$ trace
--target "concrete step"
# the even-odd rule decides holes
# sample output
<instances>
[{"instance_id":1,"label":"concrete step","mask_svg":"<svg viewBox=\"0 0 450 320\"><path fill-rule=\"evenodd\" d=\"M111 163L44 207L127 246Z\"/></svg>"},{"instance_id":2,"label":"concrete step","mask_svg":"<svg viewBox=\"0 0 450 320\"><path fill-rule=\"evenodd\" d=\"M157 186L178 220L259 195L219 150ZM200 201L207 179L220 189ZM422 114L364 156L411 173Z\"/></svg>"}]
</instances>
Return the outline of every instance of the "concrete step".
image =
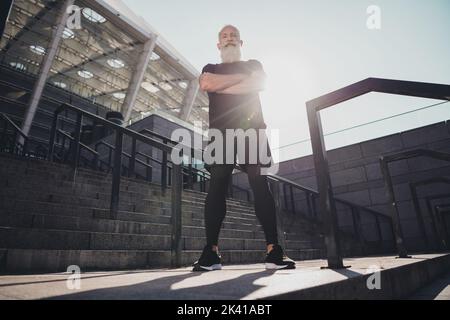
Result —
<instances>
[{"instance_id":1,"label":"concrete step","mask_svg":"<svg viewBox=\"0 0 450 320\"><path fill-rule=\"evenodd\" d=\"M85 195L61 193L61 189L56 193L45 190L37 192L32 189L19 189L4 188L0 193L0 207L8 207L14 200L21 201L26 201L45 202L58 204L79 205L85 207L89 207L102 208L106 209L110 207L110 198L103 197L101 200L98 194ZM155 208L161 208L170 211L172 205L169 199L155 197L155 199L143 199L131 201L126 201L120 197L119 209L125 211L139 212L146 213L152 213ZM226 205L229 215L240 218L255 219L254 210L242 210L241 208L231 205ZM194 204L188 200L182 199L182 210L188 212L195 212L203 214L205 204L198 202Z\"/></svg>"},{"instance_id":2,"label":"concrete step","mask_svg":"<svg viewBox=\"0 0 450 320\"><path fill-rule=\"evenodd\" d=\"M29 195L21 193L21 196L12 197L7 195L0 195L0 208L7 210L27 210L33 207L33 210L41 210L40 213L45 213L45 207L53 205L71 207L89 207L103 209L109 209L110 206L109 201L105 201L89 198L74 196L65 196L50 194L46 195L30 194ZM167 202L160 202L152 200L143 200L136 203L119 203L119 210L124 211L154 214L158 214L171 215L171 203ZM256 223L256 217L254 213L248 214L235 211L235 209L227 207L227 217L234 218L244 221L248 220L248 223ZM200 219L204 218L204 207L198 207L182 204L182 211L189 217Z\"/></svg>"},{"instance_id":3,"label":"concrete step","mask_svg":"<svg viewBox=\"0 0 450 320\"><path fill-rule=\"evenodd\" d=\"M32 181L18 177L16 178L7 178L1 182L4 183L0 193L9 196L17 196L18 190L35 194L36 197L46 198L51 195L56 198L59 196L80 196L97 200L105 201L106 204L109 203L111 192L111 187L109 186L103 190L91 185L78 182L74 183L62 180L58 181L44 181L46 180ZM160 200L170 202L170 188L164 197L161 195L160 187L149 186L147 192L142 192L142 188L139 193L135 192L131 192L122 188L120 195L121 202L128 203L134 203L142 201L156 201ZM250 213L254 211L254 204L244 204L228 199L227 206L234 209L238 212L246 213ZM204 206L206 196L202 198L193 197L189 191L183 191L183 199L184 203L194 206ZM45 185L45 190L41 187Z\"/></svg>"},{"instance_id":4,"label":"concrete step","mask_svg":"<svg viewBox=\"0 0 450 320\"><path fill-rule=\"evenodd\" d=\"M82 250L64 250L0 249L0 269L5 272L12 273L50 272L65 272L68 266L75 265L79 266L83 272L91 270L123 270L155 268L163 268L170 267L171 252L159 250ZM260 263L264 262L265 254L265 250L221 250L222 262L225 265L237 264ZM314 249L306 250L286 250L287 255L297 261L323 258L323 251ZM201 254L200 250L182 251L182 265L189 266L198 259Z\"/></svg>"},{"instance_id":5,"label":"concrete step","mask_svg":"<svg viewBox=\"0 0 450 320\"><path fill-rule=\"evenodd\" d=\"M0 176L2 178L0 182L2 187L6 187L18 189L26 188L36 190L40 190L43 185L51 187L54 185L66 189L72 193L83 192L92 194L101 193L110 195L112 187L111 183L103 183L99 181L87 180L80 179L77 177L74 179L61 178L57 179L49 179L41 176L35 177L19 175L15 176L7 175L9 176ZM133 185L126 185L122 180L120 187L120 192L126 194L128 193L133 194L135 198L139 199L146 198L161 194L161 186L148 183L149 184ZM170 187L168 190L170 193Z\"/></svg>"},{"instance_id":6,"label":"concrete step","mask_svg":"<svg viewBox=\"0 0 450 320\"><path fill-rule=\"evenodd\" d=\"M112 233L117 233L169 235L171 230L170 221L170 217L135 213L120 212L117 220L110 219L109 210L92 209L75 216L69 215L61 215L62 211L58 211L58 214L38 214L11 212L5 212L0 215L0 226L31 228L72 230L77 231L90 231ZM224 222L220 236L234 238L265 239L261 226L256 226L252 224L246 224L234 222ZM183 230L183 234L187 236L204 236L204 220L193 219L191 224L184 223ZM320 237L310 232L299 228L290 232L285 234L285 239L292 240L317 239L316 243L322 241Z\"/></svg>"},{"instance_id":7,"label":"concrete step","mask_svg":"<svg viewBox=\"0 0 450 320\"><path fill-rule=\"evenodd\" d=\"M4 178L10 178L11 182L23 180L23 175L27 175L27 185L33 184L33 177L37 177L36 188L42 185L43 181L49 180L64 181L73 181L73 170L68 166L61 167L62 172L59 172L52 167L53 163L48 163L44 161L44 165L34 162L32 162L33 167L21 165L6 165L0 169L0 175ZM76 176L77 183L92 184L99 187L106 187L105 192L110 191L111 181L110 175L106 175L95 171L83 169L78 169ZM139 192L143 186L149 186L158 190L159 186L154 184L150 184L141 180L131 179L123 177L121 183L122 187L127 190L131 190L130 187L137 187L138 190L132 190L134 192ZM187 191L192 199L200 200L203 203L207 193L197 191ZM229 199L228 202L237 206L252 207L252 205L245 201L234 199ZM36 170L33 166L41 165L45 170Z\"/></svg>"},{"instance_id":8,"label":"concrete step","mask_svg":"<svg viewBox=\"0 0 450 320\"><path fill-rule=\"evenodd\" d=\"M68 203L56 203L20 200L9 201L9 200L0 197L0 201L4 200L1 205L2 211L6 213L38 214L51 215L76 216L89 217L98 211L109 211L109 209L92 207L88 207L66 204ZM242 218L237 214L231 211L228 211L226 216L224 222L251 225L261 227L255 215L253 218ZM145 212L140 212L126 211L130 207L124 206L120 206L121 211L129 213L141 213L144 215L149 215L166 216L170 217L171 213L170 209L155 207L147 207ZM198 225L199 221L203 221L204 217L203 209L199 209L195 212L183 210L184 223L188 225L195 223L194 225ZM314 229L308 222L296 221L294 228L306 232L314 232ZM143 220L139 218L138 222L143 222ZM199 222L203 225L204 225L204 222Z\"/></svg>"},{"instance_id":9,"label":"concrete step","mask_svg":"<svg viewBox=\"0 0 450 320\"><path fill-rule=\"evenodd\" d=\"M0 227L0 248L27 249L66 250L170 250L171 246L171 237L168 235L150 235L109 233L78 231L41 229L31 228L22 228ZM266 242L262 239L220 238L219 245L223 250L256 250L265 248ZM206 237L191 237L183 236L183 250L202 250L206 242ZM288 249L311 249L311 241L300 241L290 240L285 242Z\"/></svg>"},{"instance_id":10,"label":"concrete step","mask_svg":"<svg viewBox=\"0 0 450 320\"><path fill-rule=\"evenodd\" d=\"M87 218L79 217L31 214L15 214L4 214L0 215L0 226L16 228L28 228L79 231L114 233L137 234L160 235L171 235L171 224L162 224L105 219ZM221 236L227 238L258 239L265 239L263 231L254 231L234 229L227 229L223 228L221 231ZM183 226L182 234L191 237L201 237L205 235L205 231L204 227L190 226ZM306 236L297 234L289 234L289 240L303 240Z\"/></svg>"}]
</instances>

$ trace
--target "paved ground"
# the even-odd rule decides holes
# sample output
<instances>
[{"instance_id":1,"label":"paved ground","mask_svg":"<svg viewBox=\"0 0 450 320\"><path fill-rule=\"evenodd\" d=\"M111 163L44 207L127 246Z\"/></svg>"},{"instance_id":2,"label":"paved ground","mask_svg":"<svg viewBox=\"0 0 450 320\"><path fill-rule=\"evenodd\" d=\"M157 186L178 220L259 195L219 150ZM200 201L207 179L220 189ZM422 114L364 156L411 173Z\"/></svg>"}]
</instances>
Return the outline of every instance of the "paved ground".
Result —
<instances>
[{"instance_id":1,"label":"paved ground","mask_svg":"<svg viewBox=\"0 0 450 320\"><path fill-rule=\"evenodd\" d=\"M444 276L438 279L431 284L420 290L413 295L410 299L419 300L450 300L450 272Z\"/></svg>"},{"instance_id":2,"label":"paved ground","mask_svg":"<svg viewBox=\"0 0 450 320\"><path fill-rule=\"evenodd\" d=\"M231 300L242 299L246 300L270 297L274 295L332 283L360 276L374 271L374 268L390 269L433 258L440 255L418 255L410 259L397 259L393 256L387 257L376 257L352 259L345 259L345 265L352 265L349 269L336 270L320 269L327 264L322 260L306 261L298 262L296 270L266 271L262 264L233 266L226 266L223 270L205 273L194 273L188 268L169 270L154 270L115 272L90 272L81 274L81 288L70 290L67 285L68 274L14 275L0 275L0 299L147 299L176 300L180 299L189 300L200 299L205 300L212 299Z\"/></svg>"}]
</instances>

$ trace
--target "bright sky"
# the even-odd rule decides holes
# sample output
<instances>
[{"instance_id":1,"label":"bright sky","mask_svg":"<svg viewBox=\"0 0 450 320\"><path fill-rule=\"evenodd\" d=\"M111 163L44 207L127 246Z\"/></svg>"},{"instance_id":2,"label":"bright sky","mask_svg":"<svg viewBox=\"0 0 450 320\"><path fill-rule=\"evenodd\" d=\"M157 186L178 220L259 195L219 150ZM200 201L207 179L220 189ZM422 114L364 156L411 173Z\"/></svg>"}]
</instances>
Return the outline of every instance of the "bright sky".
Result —
<instances>
[{"instance_id":1,"label":"bright sky","mask_svg":"<svg viewBox=\"0 0 450 320\"><path fill-rule=\"evenodd\" d=\"M265 120L269 129L280 129L280 147L309 139L309 133L305 105L306 101L369 77L373 77L450 84L450 0L278 0L230 0L226 1L210 0L161 0L157 1L123 0L132 10L144 18L191 63L200 71L206 63L219 63L219 55L216 45L218 32L225 24L234 24L240 29L243 46L244 60L257 59L262 62L268 77L268 89L261 95ZM395 96L372 93L326 110L322 114L324 133L330 133L426 106L440 101ZM327 150L441 121L450 119L450 102L439 106L326 137ZM310 143L306 141L280 150L280 161L312 153ZM371 4L380 7L381 29L372 31L366 26L371 14L366 11Z\"/></svg>"}]
</instances>

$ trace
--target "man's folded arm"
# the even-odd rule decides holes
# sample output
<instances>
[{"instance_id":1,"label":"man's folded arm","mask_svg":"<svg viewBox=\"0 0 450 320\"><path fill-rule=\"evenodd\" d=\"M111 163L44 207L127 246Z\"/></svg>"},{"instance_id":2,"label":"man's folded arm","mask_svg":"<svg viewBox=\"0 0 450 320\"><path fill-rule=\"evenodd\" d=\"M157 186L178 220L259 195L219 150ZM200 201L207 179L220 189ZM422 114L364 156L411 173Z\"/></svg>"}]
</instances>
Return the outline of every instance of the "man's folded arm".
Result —
<instances>
[{"instance_id":1,"label":"man's folded arm","mask_svg":"<svg viewBox=\"0 0 450 320\"><path fill-rule=\"evenodd\" d=\"M216 74L205 72L200 77L199 81L201 90L208 92L216 92L224 90L237 84L245 80L249 76L245 74L231 74L227 75L221 74Z\"/></svg>"},{"instance_id":2,"label":"man's folded arm","mask_svg":"<svg viewBox=\"0 0 450 320\"><path fill-rule=\"evenodd\" d=\"M242 81L234 85L222 90L217 91L217 93L224 94L238 95L245 94L253 93L263 91L265 90L266 74L262 71L256 71Z\"/></svg>"}]
</instances>

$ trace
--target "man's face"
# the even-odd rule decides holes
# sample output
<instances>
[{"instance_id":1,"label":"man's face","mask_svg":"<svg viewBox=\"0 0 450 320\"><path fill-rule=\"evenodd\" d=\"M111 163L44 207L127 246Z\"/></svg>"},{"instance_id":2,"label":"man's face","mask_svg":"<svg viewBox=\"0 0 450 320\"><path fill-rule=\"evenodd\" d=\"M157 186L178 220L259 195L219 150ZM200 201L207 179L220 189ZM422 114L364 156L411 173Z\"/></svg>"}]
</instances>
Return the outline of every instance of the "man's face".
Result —
<instances>
[{"instance_id":1,"label":"man's face","mask_svg":"<svg viewBox=\"0 0 450 320\"><path fill-rule=\"evenodd\" d=\"M241 39L240 38L239 32L235 29L231 27L225 27L227 28L223 29L221 33L219 38L218 49L221 50L227 47L232 46L237 47L241 47L243 43Z\"/></svg>"},{"instance_id":2,"label":"man's face","mask_svg":"<svg viewBox=\"0 0 450 320\"><path fill-rule=\"evenodd\" d=\"M229 63L236 62L241 60L241 48L244 42L240 38L239 32L235 28L229 27L225 27L227 28L223 29L219 37L219 42L217 45L221 53L222 63Z\"/></svg>"}]
</instances>

